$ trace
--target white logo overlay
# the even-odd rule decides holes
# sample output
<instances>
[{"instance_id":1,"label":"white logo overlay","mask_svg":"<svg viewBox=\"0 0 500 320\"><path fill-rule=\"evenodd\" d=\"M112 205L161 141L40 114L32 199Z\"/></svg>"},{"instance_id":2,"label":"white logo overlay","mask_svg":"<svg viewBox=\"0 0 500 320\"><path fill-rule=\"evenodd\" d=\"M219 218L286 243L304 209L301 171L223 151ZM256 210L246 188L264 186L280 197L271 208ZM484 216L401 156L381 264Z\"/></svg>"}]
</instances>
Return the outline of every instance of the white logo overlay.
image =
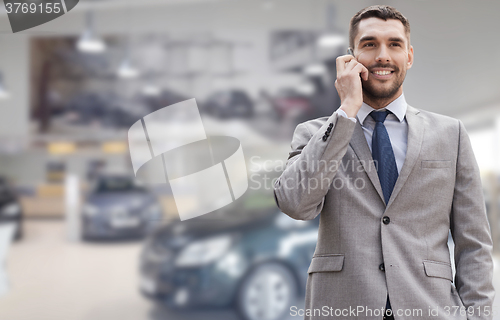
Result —
<instances>
[{"instance_id":1,"label":"white logo overlay","mask_svg":"<svg viewBox=\"0 0 500 320\"><path fill-rule=\"evenodd\" d=\"M150 184L169 183L180 218L183 221L217 210L231 203L243 195L248 188L248 175L242 147L240 141L234 137L222 136L207 136L195 99L190 99L158 110L135 122L128 131L128 141L133 170L137 179Z\"/></svg>"}]
</instances>

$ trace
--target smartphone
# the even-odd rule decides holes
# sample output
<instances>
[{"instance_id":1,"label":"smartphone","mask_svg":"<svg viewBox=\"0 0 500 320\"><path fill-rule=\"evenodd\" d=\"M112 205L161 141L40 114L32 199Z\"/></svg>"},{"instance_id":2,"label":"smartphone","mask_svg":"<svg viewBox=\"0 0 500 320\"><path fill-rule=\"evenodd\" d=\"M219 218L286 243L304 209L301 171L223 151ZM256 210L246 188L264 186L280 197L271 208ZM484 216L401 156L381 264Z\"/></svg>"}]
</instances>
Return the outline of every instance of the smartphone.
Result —
<instances>
[{"instance_id":1,"label":"smartphone","mask_svg":"<svg viewBox=\"0 0 500 320\"><path fill-rule=\"evenodd\" d=\"M354 54L352 48L348 48L347 50L347 54L352 55L354 58Z\"/></svg>"}]
</instances>

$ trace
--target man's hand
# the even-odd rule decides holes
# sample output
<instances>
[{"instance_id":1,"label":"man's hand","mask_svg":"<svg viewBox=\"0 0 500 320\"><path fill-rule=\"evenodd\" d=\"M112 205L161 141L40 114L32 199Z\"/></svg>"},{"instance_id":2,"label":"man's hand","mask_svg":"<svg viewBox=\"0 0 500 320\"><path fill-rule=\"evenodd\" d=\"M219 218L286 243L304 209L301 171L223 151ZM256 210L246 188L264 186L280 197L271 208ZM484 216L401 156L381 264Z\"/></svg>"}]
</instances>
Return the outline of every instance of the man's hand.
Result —
<instances>
[{"instance_id":1,"label":"man's hand","mask_svg":"<svg viewBox=\"0 0 500 320\"><path fill-rule=\"evenodd\" d=\"M341 101L341 109L350 117L355 117L361 107L363 100L361 77L365 80L368 80L369 72L367 68L360 63L351 55L339 56L336 60L337 78L335 82L335 86L339 94Z\"/></svg>"}]
</instances>

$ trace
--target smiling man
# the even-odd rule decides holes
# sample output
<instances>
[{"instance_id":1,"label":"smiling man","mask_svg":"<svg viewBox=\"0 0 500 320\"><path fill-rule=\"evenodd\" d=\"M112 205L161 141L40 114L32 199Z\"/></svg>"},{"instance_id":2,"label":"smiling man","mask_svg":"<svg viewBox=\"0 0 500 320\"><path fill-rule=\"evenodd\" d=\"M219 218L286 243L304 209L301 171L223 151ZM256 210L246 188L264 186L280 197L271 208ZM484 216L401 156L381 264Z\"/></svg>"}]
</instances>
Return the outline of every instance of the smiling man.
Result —
<instances>
[{"instance_id":1,"label":"smiling man","mask_svg":"<svg viewBox=\"0 0 500 320\"><path fill-rule=\"evenodd\" d=\"M304 316L308 319L492 319L494 292L492 284L493 267L491 235L485 209L479 172L468 136L462 123L456 119L417 109L407 104L402 86L408 69L412 68L414 53L410 41L410 24L399 11L389 6L371 6L360 11L350 20L349 39L352 55L337 57L337 78L335 85L341 99L341 107L330 116L309 121L298 125L295 131L286 168L274 186L275 198L282 211L295 219L308 220L320 215L318 242L309 269ZM455 243L455 277L453 277L448 244L449 230Z\"/></svg>"}]
</instances>

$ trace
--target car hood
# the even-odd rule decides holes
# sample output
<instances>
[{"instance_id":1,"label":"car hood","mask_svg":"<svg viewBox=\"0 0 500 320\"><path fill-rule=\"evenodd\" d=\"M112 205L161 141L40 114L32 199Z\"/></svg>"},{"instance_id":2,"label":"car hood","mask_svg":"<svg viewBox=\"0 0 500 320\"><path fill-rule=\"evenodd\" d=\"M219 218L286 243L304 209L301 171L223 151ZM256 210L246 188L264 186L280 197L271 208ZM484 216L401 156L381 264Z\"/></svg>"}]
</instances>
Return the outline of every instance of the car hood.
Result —
<instances>
[{"instance_id":1,"label":"car hood","mask_svg":"<svg viewBox=\"0 0 500 320\"><path fill-rule=\"evenodd\" d=\"M158 229L152 237L157 239L160 238L164 245L174 248L183 245L187 241L214 236L225 233L241 233L256 228L262 227L269 224L273 220L277 213L274 212L270 213L262 213L253 215L251 214L242 218L231 218L229 215L226 219L222 218L206 219L197 218L184 221L177 221L164 226Z\"/></svg>"}]
</instances>

